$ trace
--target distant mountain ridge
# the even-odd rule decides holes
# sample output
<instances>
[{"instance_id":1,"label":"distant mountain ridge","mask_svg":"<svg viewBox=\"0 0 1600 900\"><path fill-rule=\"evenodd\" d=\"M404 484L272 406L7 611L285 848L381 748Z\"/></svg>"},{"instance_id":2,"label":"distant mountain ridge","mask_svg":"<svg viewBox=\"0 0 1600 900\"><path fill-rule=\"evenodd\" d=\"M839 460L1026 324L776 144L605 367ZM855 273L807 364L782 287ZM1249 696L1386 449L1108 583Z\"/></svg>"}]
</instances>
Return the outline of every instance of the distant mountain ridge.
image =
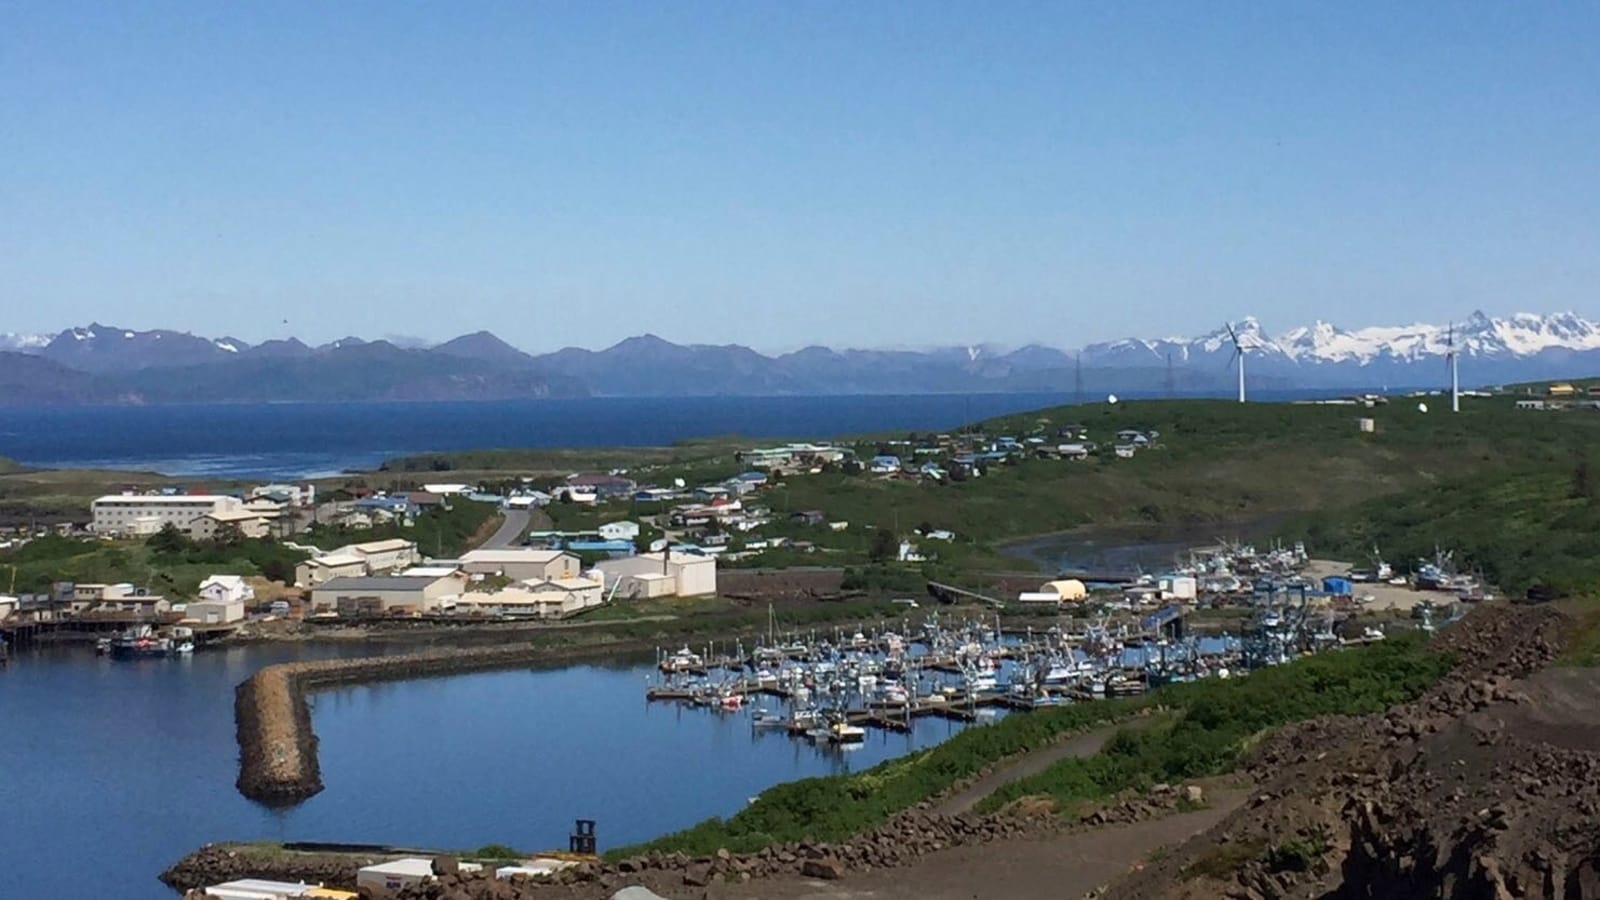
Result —
<instances>
[{"instance_id":1,"label":"distant mountain ridge","mask_svg":"<svg viewBox=\"0 0 1600 900\"><path fill-rule=\"evenodd\" d=\"M172 330L136 331L97 323L52 335L0 334L0 395L0 403L103 403L244 402L294 400L458 400L599 395L650 396L1055 391L1170 390L1188 393L1225 391L1232 382L1233 330L1248 355L1247 373L1252 386L1278 388L1419 386L1443 383L1445 355L1452 346L1458 354L1464 383L1483 384L1600 373L1600 325L1571 312L1494 318L1477 311L1457 324L1366 327L1349 331L1321 321L1272 336L1251 316L1195 338L1130 339L1091 344L1074 351L1034 344L1012 349L978 345L915 350L834 349L818 345L771 356L741 345L681 345L647 333L599 350L571 347L540 355L527 354L488 331L476 331L424 349L352 336L314 347L291 337L255 345L232 337L207 338Z\"/></svg>"}]
</instances>

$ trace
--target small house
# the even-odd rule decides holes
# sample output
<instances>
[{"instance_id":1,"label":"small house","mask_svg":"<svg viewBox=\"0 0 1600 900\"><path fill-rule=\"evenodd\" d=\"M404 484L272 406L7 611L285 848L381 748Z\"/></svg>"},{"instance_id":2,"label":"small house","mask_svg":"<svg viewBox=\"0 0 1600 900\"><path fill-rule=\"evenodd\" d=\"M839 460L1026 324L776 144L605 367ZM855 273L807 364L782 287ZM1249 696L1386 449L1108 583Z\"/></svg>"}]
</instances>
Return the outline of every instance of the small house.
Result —
<instances>
[{"instance_id":1,"label":"small house","mask_svg":"<svg viewBox=\"0 0 1600 900\"><path fill-rule=\"evenodd\" d=\"M815 526L823 524L826 520L826 515L822 511L816 510L807 510L793 513L790 517L791 524L803 526Z\"/></svg>"},{"instance_id":2,"label":"small house","mask_svg":"<svg viewBox=\"0 0 1600 900\"><path fill-rule=\"evenodd\" d=\"M200 583L197 593L201 600L222 603L248 603L254 600L254 589L239 575L212 575Z\"/></svg>"},{"instance_id":3,"label":"small house","mask_svg":"<svg viewBox=\"0 0 1600 900\"><path fill-rule=\"evenodd\" d=\"M638 537L640 530L639 524L631 521L620 521L599 525L598 532L601 538L607 541L618 541L622 540L631 541Z\"/></svg>"}]
</instances>

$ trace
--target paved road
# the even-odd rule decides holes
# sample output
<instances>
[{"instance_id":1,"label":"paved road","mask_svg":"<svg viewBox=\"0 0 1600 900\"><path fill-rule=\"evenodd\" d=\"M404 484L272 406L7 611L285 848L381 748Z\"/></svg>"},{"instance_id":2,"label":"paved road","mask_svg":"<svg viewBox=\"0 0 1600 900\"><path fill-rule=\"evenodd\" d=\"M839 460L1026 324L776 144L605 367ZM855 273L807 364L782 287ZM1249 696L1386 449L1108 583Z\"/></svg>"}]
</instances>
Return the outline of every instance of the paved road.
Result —
<instances>
[{"instance_id":1,"label":"paved road","mask_svg":"<svg viewBox=\"0 0 1600 900\"><path fill-rule=\"evenodd\" d=\"M503 549L520 545L522 537L529 527L531 519L530 512L526 510L509 509L504 511L504 520L500 528L478 549Z\"/></svg>"}]
</instances>

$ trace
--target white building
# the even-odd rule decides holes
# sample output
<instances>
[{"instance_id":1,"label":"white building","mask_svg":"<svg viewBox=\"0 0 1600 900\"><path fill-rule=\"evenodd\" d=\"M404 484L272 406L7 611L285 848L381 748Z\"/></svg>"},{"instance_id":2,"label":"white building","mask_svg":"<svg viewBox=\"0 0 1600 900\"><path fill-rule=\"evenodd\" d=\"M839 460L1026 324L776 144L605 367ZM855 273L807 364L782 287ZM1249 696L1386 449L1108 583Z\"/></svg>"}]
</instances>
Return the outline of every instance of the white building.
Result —
<instances>
[{"instance_id":1,"label":"white building","mask_svg":"<svg viewBox=\"0 0 1600 900\"><path fill-rule=\"evenodd\" d=\"M1182 575L1165 575L1159 579L1158 586L1164 599L1195 600L1198 592L1198 581L1194 576Z\"/></svg>"},{"instance_id":2,"label":"white building","mask_svg":"<svg viewBox=\"0 0 1600 900\"><path fill-rule=\"evenodd\" d=\"M365 888L381 897L408 887L416 886L433 878L432 860L412 857L399 859L384 863L366 866L358 870L356 884L358 890ZM482 866L478 864L461 862L458 869L464 873L482 872Z\"/></svg>"},{"instance_id":3,"label":"white building","mask_svg":"<svg viewBox=\"0 0 1600 900\"><path fill-rule=\"evenodd\" d=\"M647 553L627 558L601 561L596 566L608 582L616 582L614 597L618 598L639 599L662 596L686 597L712 595L716 593L716 562L712 557L677 553ZM670 581L670 590L662 589L662 577Z\"/></svg>"},{"instance_id":4,"label":"white building","mask_svg":"<svg viewBox=\"0 0 1600 900\"><path fill-rule=\"evenodd\" d=\"M244 505L238 498L218 495L149 495L125 494L104 496L93 501L91 530L100 535L121 536L156 533L168 524L187 532L194 521L202 516L240 510Z\"/></svg>"},{"instance_id":5,"label":"white building","mask_svg":"<svg viewBox=\"0 0 1600 900\"><path fill-rule=\"evenodd\" d=\"M186 620L199 624L210 625L224 625L243 621L246 616L246 606L243 601L231 600L197 600L187 604L184 609L184 616Z\"/></svg>"},{"instance_id":6,"label":"white building","mask_svg":"<svg viewBox=\"0 0 1600 900\"><path fill-rule=\"evenodd\" d=\"M201 582L197 593L200 599L206 601L247 603L254 600L254 590L243 577L236 575L213 575Z\"/></svg>"},{"instance_id":7,"label":"white building","mask_svg":"<svg viewBox=\"0 0 1600 900\"><path fill-rule=\"evenodd\" d=\"M638 523L630 521L620 521L600 525L597 530L601 538L608 541L621 540L635 540L640 533L640 527Z\"/></svg>"},{"instance_id":8,"label":"white building","mask_svg":"<svg viewBox=\"0 0 1600 900\"><path fill-rule=\"evenodd\" d=\"M354 554L344 553L330 553L311 558L298 564L296 568L296 586L306 588L315 587L335 578L361 576L367 574L366 559Z\"/></svg>"}]
</instances>

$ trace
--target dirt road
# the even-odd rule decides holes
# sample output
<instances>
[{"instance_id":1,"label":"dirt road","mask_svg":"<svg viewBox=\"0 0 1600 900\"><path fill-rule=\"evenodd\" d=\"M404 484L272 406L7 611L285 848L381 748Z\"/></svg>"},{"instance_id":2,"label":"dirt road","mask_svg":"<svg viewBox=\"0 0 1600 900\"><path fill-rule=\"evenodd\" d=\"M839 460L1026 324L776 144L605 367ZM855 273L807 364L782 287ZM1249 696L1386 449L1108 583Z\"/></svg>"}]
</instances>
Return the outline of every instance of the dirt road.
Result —
<instances>
[{"instance_id":1,"label":"dirt road","mask_svg":"<svg viewBox=\"0 0 1600 900\"><path fill-rule=\"evenodd\" d=\"M955 816L970 812L976 804L1006 784L1038 774L1060 760L1071 757L1083 758L1097 754L1122 726L1112 726L1073 737L1026 755L985 776L941 802L934 810L937 814Z\"/></svg>"}]
</instances>

